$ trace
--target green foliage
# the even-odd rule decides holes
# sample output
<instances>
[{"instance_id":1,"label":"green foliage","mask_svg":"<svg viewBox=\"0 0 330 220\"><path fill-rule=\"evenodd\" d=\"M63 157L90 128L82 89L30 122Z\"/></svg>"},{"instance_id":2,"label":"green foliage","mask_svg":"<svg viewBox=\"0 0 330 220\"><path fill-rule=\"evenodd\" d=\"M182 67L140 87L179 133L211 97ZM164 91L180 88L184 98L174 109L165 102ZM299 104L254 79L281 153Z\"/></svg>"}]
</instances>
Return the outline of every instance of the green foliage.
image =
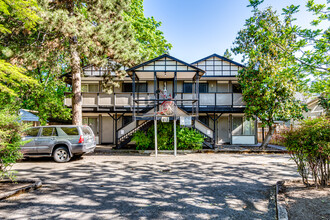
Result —
<instances>
[{"instance_id":1,"label":"green foliage","mask_svg":"<svg viewBox=\"0 0 330 220\"><path fill-rule=\"evenodd\" d=\"M163 34L163 32L158 29L161 25L161 22L157 22L153 17L145 17L144 14L143 4L143 0L132 0L130 6L131 10L125 13L126 21L129 21L132 25L134 32L135 39L139 42L139 52L143 58L143 60L147 60L151 59L168 52L173 46L169 43L168 43Z\"/></svg>"},{"instance_id":2,"label":"green foliage","mask_svg":"<svg viewBox=\"0 0 330 220\"><path fill-rule=\"evenodd\" d=\"M329 167L330 161L330 118L322 117L321 118L313 119L306 120L301 123L300 127L294 130L286 132L284 142L284 144L290 153L291 157L296 163L298 168L298 172L302 177L304 184L309 185L309 178L311 173L316 187L322 186L323 187L330 183L330 171Z\"/></svg>"},{"instance_id":3,"label":"green foliage","mask_svg":"<svg viewBox=\"0 0 330 220\"><path fill-rule=\"evenodd\" d=\"M232 56L232 54L229 49L225 49L227 50L225 51L223 56L228 59L233 59Z\"/></svg>"},{"instance_id":4,"label":"green foliage","mask_svg":"<svg viewBox=\"0 0 330 220\"><path fill-rule=\"evenodd\" d=\"M7 110L1 110L0 113L0 179L7 177L13 180L15 176L13 171L10 170L12 166L17 160L21 159L23 155L20 151L20 147L24 142L21 141L21 137L26 127L19 122L19 116L15 114L11 113Z\"/></svg>"},{"instance_id":5,"label":"green foliage","mask_svg":"<svg viewBox=\"0 0 330 220\"><path fill-rule=\"evenodd\" d=\"M21 31L29 31L35 27L36 22L40 21L39 17L36 14L37 4L35 0L22 0L10 1L0 0L0 33L2 33L1 37L0 50L0 108L8 105L8 101L13 100L13 96L17 96L17 92L21 89L22 85L34 85L37 83L32 79L25 75L25 69L18 67L7 62L6 59L10 58L13 53L11 49L7 47L6 42L9 40L5 37L16 34L16 32Z\"/></svg>"},{"instance_id":6,"label":"green foliage","mask_svg":"<svg viewBox=\"0 0 330 220\"><path fill-rule=\"evenodd\" d=\"M202 144L204 140L204 136L194 129L193 128L181 127L177 125L177 150L194 149L202 149ZM157 138L158 144L158 150L174 150L174 138L173 123L157 123L157 130L158 134ZM154 126L151 126L146 132L140 131L136 132L133 137L132 141L135 141L137 146L136 149L141 150L154 149L155 145L154 140Z\"/></svg>"},{"instance_id":7,"label":"green foliage","mask_svg":"<svg viewBox=\"0 0 330 220\"><path fill-rule=\"evenodd\" d=\"M178 149L182 150L191 149L202 149L202 144L204 141L204 136L198 132L194 129L185 127L178 129L177 136Z\"/></svg>"},{"instance_id":8,"label":"green foliage","mask_svg":"<svg viewBox=\"0 0 330 220\"><path fill-rule=\"evenodd\" d=\"M0 16L1 20L0 27L0 32L8 34L12 33L17 28L22 28L22 25L26 30L30 30L34 28L36 24L40 19L36 13L36 9L38 9L37 0L18 0L12 1L4 0L0 0Z\"/></svg>"},{"instance_id":9,"label":"green foliage","mask_svg":"<svg viewBox=\"0 0 330 220\"><path fill-rule=\"evenodd\" d=\"M295 93L301 89L300 85L302 77L299 70L296 66L296 61L294 55L297 51L296 43L297 41L295 34L290 28L290 23L291 19L290 15L285 16L283 22L280 18L270 7L261 12L255 7L253 16L246 20L245 28L240 31L235 41L235 48L232 50L237 54L242 54L247 63L246 68L240 71L238 78L242 88L243 99L246 103L246 108L245 113L248 118L258 117L264 126L268 126L270 128L263 146L267 145L273 130L274 121L280 119L285 120L301 118L304 107L300 102L295 99ZM260 1L253 1L256 4Z\"/></svg>"},{"instance_id":10,"label":"green foliage","mask_svg":"<svg viewBox=\"0 0 330 220\"><path fill-rule=\"evenodd\" d=\"M151 145L152 141L143 131L140 130L136 132L133 137L132 140L133 141L136 143L136 150L144 150L148 149Z\"/></svg>"}]
</instances>

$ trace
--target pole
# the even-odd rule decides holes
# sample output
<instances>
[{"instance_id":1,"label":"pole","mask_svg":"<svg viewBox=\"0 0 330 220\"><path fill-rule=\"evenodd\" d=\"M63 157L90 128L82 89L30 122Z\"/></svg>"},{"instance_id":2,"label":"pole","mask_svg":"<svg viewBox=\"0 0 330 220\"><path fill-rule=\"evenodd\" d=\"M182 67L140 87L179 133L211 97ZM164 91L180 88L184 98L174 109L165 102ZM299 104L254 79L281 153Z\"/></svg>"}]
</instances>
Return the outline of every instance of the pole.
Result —
<instances>
[{"instance_id":1,"label":"pole","mask_svg":"<svg viewBox=\"0 0 330 220\"><path fill-rule=\"evenodd\" d=\"M174 117L174 156L177 156L177 141L176 126L176 114Z\"/></svg>"},{"instance_id":2,"label":"pole","mask_svg":"<svg viewBox=\"0 0 330 220\"><path fill-rule=\"evenodd\" d=\"M154 126L155 130L154 128L155 138L155 155L157 158L158 153L158 149L157 134L157 116L155 116L154 121Z\"/></svg>"}]
</instances>

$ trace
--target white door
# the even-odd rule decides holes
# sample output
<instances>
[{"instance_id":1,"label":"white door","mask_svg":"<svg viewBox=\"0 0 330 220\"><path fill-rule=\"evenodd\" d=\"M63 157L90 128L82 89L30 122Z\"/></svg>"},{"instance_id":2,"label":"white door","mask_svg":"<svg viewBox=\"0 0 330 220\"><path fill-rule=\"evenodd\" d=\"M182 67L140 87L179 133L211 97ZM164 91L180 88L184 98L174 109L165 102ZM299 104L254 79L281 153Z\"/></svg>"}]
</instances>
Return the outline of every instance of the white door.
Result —
<instances>
[{"instance_id":1,"label":"white door","mask_svg":"<svg viewBox=\"0 0 330 220\"><path fill-rule=\"evenodd\" d=\"M229 133L229 125L228 116L221 116L218 120L218 142L219 144L224 143L228 143L230 142Z\"/></svg>"},{"instance_id":2,"label":"white door","mask_svg":"<svg viewBox=\"0 0 330 220\"><path fill-rule=\"evenodd\" d=\"M113 124L114 122L112 118L110 117L102 117L102 143L114 143L114 137Z\"/></svg>"}]
</instances>

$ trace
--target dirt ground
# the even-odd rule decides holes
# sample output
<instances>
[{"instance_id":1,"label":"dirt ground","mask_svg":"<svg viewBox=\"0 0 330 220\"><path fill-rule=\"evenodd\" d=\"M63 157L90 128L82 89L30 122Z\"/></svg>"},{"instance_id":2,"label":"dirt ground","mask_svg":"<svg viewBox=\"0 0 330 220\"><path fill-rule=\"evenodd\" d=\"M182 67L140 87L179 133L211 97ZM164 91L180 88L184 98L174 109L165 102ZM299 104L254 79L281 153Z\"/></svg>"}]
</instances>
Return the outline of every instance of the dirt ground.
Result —
<instances>
[{"instance_id":1,"label":"dirt ground","mask_svg":"<svg viewBox=\"0 0 330 220\"><path fill-rule=\"evenodd\" d=\"M281 195L282 205L283 203L283 199L288 212L288 216L290 220L319 220L330 219L330 187L322 189L315 189L315 187L306 187L299 181L291 181L289 182L285 182L285 193Z\"/></svg>"}]
</instances>

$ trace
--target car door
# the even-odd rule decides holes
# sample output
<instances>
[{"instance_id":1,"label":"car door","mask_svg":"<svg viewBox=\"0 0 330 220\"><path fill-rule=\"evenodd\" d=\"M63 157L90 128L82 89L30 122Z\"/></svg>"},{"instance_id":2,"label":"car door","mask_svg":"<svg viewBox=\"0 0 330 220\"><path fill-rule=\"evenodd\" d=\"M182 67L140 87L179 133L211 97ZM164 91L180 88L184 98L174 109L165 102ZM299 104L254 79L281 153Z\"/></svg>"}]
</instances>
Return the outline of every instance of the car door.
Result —
<instances>
[{"instance_id":1,"label":"car door","mask_svg":"<svg viewBox=\"0 0 330 220\"><path fill-rule=\"evenodd\" d=\"M30 128L25 131L25 135L22 137L22 141L28 141L28 142L24 144L24 145L20 147L23 154L36 154L37 152L35 144L35 138L37 138L40 128L38 127L32 127L34 128Z\"/></svg>"},{"instance_id":2,"label":"car door","mask_svg":"<svg viewBox=\"0 0 330 220\"><path fill-rule=\"evenodd\" d=\"M57 132L55 128L56 127L43 127L41 131L39 136L35 139L35 144L37 149L37 153L40 154L50 154L53 146L55 144L56 140Z\"/></svg>"}]
</instances>

